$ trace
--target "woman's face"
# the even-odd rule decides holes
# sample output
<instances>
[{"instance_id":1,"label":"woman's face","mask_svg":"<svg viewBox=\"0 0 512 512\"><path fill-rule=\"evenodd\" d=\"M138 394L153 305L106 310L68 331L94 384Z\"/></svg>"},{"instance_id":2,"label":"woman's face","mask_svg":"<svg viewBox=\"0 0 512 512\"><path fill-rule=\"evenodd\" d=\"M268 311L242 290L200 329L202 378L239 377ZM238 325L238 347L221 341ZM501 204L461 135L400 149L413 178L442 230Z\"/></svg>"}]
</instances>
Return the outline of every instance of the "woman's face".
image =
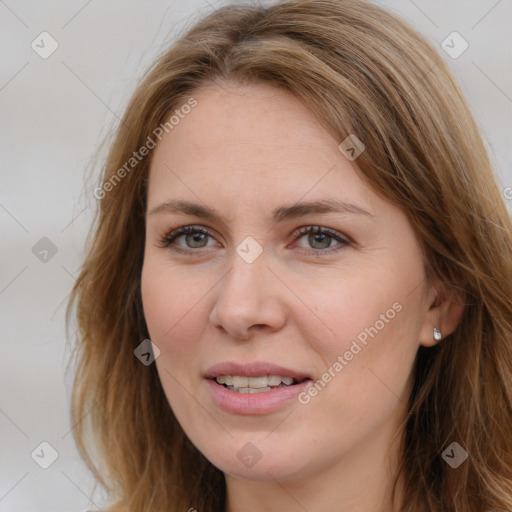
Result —
<instances>
[{"instance_id":1,"label":"woman's face","mask_svg":"<svg viewBox=\"0 0 512 512\"><path fill-rule=\"evenodd\" d=\"M294 96L266 85L215 84L195 93L197 105L166 134L154 152L149 181L146 242L142 278L143 309L152 342L161 350L156 362L162 385L175 416L192 442L215 466L234 477L282 481L321 475L338 466L364 467L365 461L380 461L404 417L412 380L412 367L433 298L427 288L420 248L404 212L376 195L356 172L355 163L337 148L341 142L329 134ZM185 225L190 230L171 239L171 232ZM178 201L197 205L181 209Z\"/></svg>"}]
</instances>

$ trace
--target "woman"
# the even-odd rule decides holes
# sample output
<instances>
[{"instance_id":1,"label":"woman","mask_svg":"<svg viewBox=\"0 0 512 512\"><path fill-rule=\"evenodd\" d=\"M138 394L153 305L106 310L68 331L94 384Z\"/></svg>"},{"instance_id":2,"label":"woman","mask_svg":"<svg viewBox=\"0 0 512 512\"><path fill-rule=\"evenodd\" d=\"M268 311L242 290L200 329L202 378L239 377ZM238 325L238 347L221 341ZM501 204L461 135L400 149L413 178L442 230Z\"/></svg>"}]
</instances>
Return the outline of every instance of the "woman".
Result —
<instances>
[{"instance_id":1,"label":"woman","mask_svg":"<svg viewBox=\"0 0 512 512\"><path fill-rule=\"evenodd\" d=\"M359 0L284 1L272 7L223 7L196 24L159 59L145 77L128 105L95 196L100 199L99 218L69 306L76 304L80 330L72 414L78 446L100 482L113 493L111 511L391 511L465 511L512 510L512 233L511 224L481 139L467 105L439 55L405 23L380 8ZM98 457L94 458L85 438L91 429Z\"/></svg>"}]
</instances>

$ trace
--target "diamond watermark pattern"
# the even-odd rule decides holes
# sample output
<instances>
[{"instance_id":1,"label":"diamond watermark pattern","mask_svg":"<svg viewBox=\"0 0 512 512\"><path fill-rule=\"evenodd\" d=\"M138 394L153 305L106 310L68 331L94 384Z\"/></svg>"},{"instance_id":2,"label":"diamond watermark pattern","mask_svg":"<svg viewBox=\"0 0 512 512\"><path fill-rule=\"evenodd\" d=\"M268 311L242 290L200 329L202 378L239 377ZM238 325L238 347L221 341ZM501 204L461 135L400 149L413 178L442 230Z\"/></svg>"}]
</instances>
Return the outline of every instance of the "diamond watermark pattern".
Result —
<instances>
[{"instance_id":1,"label":"diamond watermark pattern","mask_svg":"<svg viewBox=\"0 0 512 512\"><path fill-rule=\"evenodd\" d=\"M43 59L47 59L56 51L59 46L58 42L47 32L43 31L32 41L31 46L34 51Z\"/></svg>"},{"instance_id":2,"label":"diamond watermark pattern","mask_svg":"<svg viewBox=\"0 0 512 512\"><path fill-rule=\"evenodd\" d=\"M46 469L50 467L57 459L59 455L57 451L47 441L43 441L31 452L31 457L42 469Z\"/></svg>"},{"instance_id":3,"label":"diamond watermark pattern","mask_svg":"<svg viewBox=\"0 0 512 512\"><path fill-rule=\"evenodd\" d=\"M52 241L46 237L42 237L32 248L32 252L42 263L46 263L55 256L58 250L56 245Z\"/></svg>"},{"instance_id":4,"label":"diamond watermark pattern","mask_svg":"<svg viewBox=\"0 0 512 512\"><path fill-rule=\"evenodd\" d=\"M365 145L355 134L351 134L341 142L338 148L344 155L349 161L353 161L357 159L365 150Z\"/></svg>"},{"instance_id":5,"label":"diamond watermark pattern","mask_svg":"<svg viewBox=\"0 0 512 512\"><path fill-rule=\"evenodd\" d=\"M442 457L453 469L457 469L468 457L468 454L461 445L456 442L452 442L442 453Z\"/></svg>"},{"instance_id":6,"label":"diamond watermark pattern","mask_svg":"<svg viewBox=\"0 0 512 512\"><path fill-rule=\"evenodd\" d=\"M242 463L249 468L253 467L262 457L262 453L252 442L248 442L238 451L237 456Z\"/></svg>"},{"instance_id":7,"label":"diamond watermark pattern","mask_svg":"<svg viewBox=\"0 0 512 512\"><path fill-rule=\"evenodd\" d=\"M160 351L158 347L149 339L145 339L142 343L140 343L134 351L134 355L146 366L148 366L154 362L160 355Z\"/></svg>"},{"instance_id":8,"label":"diamond watermark pattern","mask_svg":"<svg viewBox=\"0 0 512 512\"><path fill-rule=\"evenodd\" d=\"M460 33L455 31L451 33L442 41L441 46L446 53L453 59L459 58L469 47L469 43L464 39Z\"/></svg>"},{"instance_id":9,"label":"diamond watermark pattern","mask_svg":"<svg viewBox=\"0 0 512 512\"><path fill-rule=\"evenodd\" d=\"M236 251L242 259L248 263L251 263L255 261L263 251L262 246L253 238L249 236L244 239L237 247Z\"/></svg>"}]
</instances>

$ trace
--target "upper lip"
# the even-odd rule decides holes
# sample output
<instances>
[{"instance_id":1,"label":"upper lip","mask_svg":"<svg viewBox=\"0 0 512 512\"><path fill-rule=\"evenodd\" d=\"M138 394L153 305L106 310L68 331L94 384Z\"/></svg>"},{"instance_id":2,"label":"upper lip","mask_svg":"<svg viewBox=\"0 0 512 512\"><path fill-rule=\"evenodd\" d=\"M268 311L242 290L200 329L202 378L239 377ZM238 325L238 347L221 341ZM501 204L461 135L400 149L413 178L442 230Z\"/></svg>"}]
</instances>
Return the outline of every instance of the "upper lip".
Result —
<instances>
[{"instance_id":1,"label":"upper lip","mask_svg":"<svg viewBox=\"0 0 512 512\"><path fill-rule=\"evenodd\" d=\"M225 362L216 364L208 369L204 375L205 378L213 379L218 376L222 375L239 376L254 377L275 375L278 376L290 377L298 381L312 378L303 372L278 365L268 362L259 362L242 363L232 362Z\"/></svg>"}]
</instances>

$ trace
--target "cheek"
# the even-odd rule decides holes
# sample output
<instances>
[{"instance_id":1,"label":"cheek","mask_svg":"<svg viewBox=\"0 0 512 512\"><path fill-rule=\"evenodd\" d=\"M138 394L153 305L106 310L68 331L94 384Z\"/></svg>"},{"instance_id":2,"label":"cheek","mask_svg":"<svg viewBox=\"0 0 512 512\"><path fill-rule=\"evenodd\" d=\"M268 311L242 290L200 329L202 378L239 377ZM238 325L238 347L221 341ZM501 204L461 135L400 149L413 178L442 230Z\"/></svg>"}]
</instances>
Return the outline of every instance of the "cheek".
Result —
<instances>
[{"instance_id":1,"label":"cheek","mask_svg":"<svg viewBox=\"0 0 512 512\"><path fill-rule=\"evenodd\" d=\"M144 315L150 336L153 342L158 343L167 331L172 328L172 321L177 315L176 307L180 304L175 298L175 290L173 286L169 286L168 280L163 276L158 277L158 272L149 264L144 263L141 278L141 292Z\"/></svg>"},{"instance_id":2,"label":"cheek","mask_svg":"<svg viewBox=\"0 0 512 512\"><path fill-rule=\"evenodd\" d=\"M361 272L352 269L344 275L325 283L314 292L309 292L305 301L315 305L312 309L322 321L321 323L310 315L308 325L303 321L303 335L315 351L321 356L325 369L319 379L327 385L318 392L325 395L326 400L318 400L318 404L332 405L343 415L347 414L353 418L370 414L367 406L382 413L395 407L398 400L405 400L409 389L409 381L418 345L417 341L421 325L421 292L423 288L417 286L422 276L421 267L398 265L385 269L376 265L373 269ZM321 331L314 329L323 324Z\"/></svg>"},{"instance_id":3,"label":"cheek","mask_svg":"<svg viewBox=\"0 0 512 512\"><path fill-rule=\"evenodd\" d=\"M343 354L351 348L352 342L356 340L363 347L371 341L386 337L397 329L402 322L407 286L392 274L379 272L377 268L373 271L360 271L352 268L313 285L314 281L296 287L297 293L309 307L309 312L299 308L304 314L296 317L297 324L302 325L304 337L323 357L325 364L334 362L337 356Z\"/></svg>"},{"instance_id":4,"label":"cheek","mask_svg":"<svg viewBox=\"0 0 512 512\"><path fill-rule=\"evenodd\" d=\"M173 340L181 340L194 339L194 332L201 330L201 322L199 318L204 312L205 294L208 288L199 280L192 280L181 275L183 273L165 265L152 264L151 260L143 265L141 280L141 291L144 314L151 339L157 344L166 345ZM175 345L182 346L181 342Z\"/></svg>"},{"instance_id":5,"label":"cheek","mask_svg":"<svg viewBox=\"0 0 512 512\"><path fill-rule=\"evenodd\" d=\"M199 411L194 411L191 407L190 394L194 394L198 383L197 379L191 379L190 371L198 354L198 349L196 341L200 338L207 316L205 305L205 292L197 279L192 282L175 269L147 260L143 267L141 278L141 291L144 314L150 338L160 350L160 354L155 362L165 394L177 418L187 426Z\"/></svg>"}]
</instances>

